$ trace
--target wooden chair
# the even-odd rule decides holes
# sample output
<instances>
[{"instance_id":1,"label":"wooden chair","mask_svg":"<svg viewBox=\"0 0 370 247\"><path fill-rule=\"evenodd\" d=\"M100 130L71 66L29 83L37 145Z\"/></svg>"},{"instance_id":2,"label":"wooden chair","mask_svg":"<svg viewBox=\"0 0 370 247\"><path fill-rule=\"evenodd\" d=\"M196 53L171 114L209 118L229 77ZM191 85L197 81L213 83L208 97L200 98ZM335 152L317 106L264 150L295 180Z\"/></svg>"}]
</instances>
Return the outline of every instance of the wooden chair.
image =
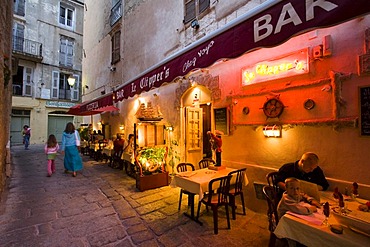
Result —
<instances>
[{"instance_id":1,"label":"wooden chair","mask_svg":"<svg viewBox=\"0 0 370 247\"><path fill-rule=\"evenodd\" d=\"M213 165L217 164L216 163L215 161L209 158L204 158L206 159L201 159L203 160L199 161L198 166L199 164L199 169L208 168L208 166L212 164Z\"/></svg>"},{"instance_id":2,"label":"wooden chair","mask_svg":"<svg viewBox=\"0 0 370 247\"><path fill-rule=\"evenodd\" d=\"M277 177L278 173L276 170L275 172L271 172L266 175L266 179L269 186L271 186L274 190L276 194L278 200L280 200L283 192L278 185L276 179L277 181Z\"/></svg>"},{"instance_id":3,"label":"wooden chair","mask_svg":"<svg viewBox=\"0 0 370 247\"><path fill-rule=\"evenodd\" d=\"M123 150L118 151L120 152L114 152L113 156L112 157L112 168L119 169L123 169L123 161L121 157L122 157Z\"/></svg>"},{"instance_id":4,"label":"wooden chair","mask_svg":"<svg viewBox=\"0 0 370 247\"><path fill-rule=\"evenodd\" d=\"M240 194L243 210L243 215L246 215L244 199L243 191L244 175L245 171L246 173L246 168L243 168L238 170L230 172L228 175L234 176L235 174L236 178L235 183L236 184L230 185L230 189L228 194L229 198L229 203L232 209L232 217L235 221L236 217L236 210L235 197Z\"/></svg>"},{"instance_id":5,"label":"wooden chair","mask_svg":"<svg viewBox=\"0 0 370 247\"><path fill-rule=\"evenodd\" d=\"M202 203L206 205L206 206L210 206L213 212L214 232L216 234L218 234L218 207L225 206L227 221L228 229L230 229L230 221L228 207L229 206L228 199L228 195L230 187L230 181L232 176L228 175L223 177L213 179L209 183L209 193L205 194L202 200L198 202L197 221L199 217L200 209ZM217 189L214 184L219 185Z\"/></svg>"},{"instance_id":6,"label":"wooden chair","mask_svg":"<svg viewBox=\"0 0 370 247\"><path fill-rule=\"evenodd\" d=\"M181 209L182 195L184 194L188 195L188 206L192 206L193 207L194 202L194 198L195 194L190 192L183 189L181 189L180 192L179 204L178 209L179 210ZM194 165L190 163L179 163L177 166L177 170L178 174L180 172L190 171L188 170L194 171L195 169Z\"/></svg>"},{"instance_id":7,"label":"wooden chair","mask_svg":"<svg viewBox=\"0 0 370 247\"><path fill-rule=\"evenodd\" d=\"M275 189L271 186L264 186L263 188L263 192L266 198L268 206L267 215L269 224L270 238L269 243L269 247L274 247L277 239L278 239L274 233L273 233L276 227L279 222L278 212L277 211L277 207L279 202ZM287 239L283 239L283 246L287 246L288 244L286 240Z\"/></svg>"}]
</instances>

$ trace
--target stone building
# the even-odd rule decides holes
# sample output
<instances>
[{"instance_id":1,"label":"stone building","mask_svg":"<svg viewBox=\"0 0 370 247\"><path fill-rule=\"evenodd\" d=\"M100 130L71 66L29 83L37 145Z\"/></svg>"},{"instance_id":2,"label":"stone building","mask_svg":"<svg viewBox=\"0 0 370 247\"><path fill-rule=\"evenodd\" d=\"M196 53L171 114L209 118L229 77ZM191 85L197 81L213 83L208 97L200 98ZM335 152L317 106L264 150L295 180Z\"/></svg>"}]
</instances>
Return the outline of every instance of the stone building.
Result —
<instances>
[{"instance_id":1,"label":"stone building","mask_svg":"<svg viewBox=\"0 0 370 247\"><path fill-rule=\"evenodd\" d=\"M11 90L12 84L11 77L12 65L11 44L12 10L13 2L10 0L6 0L1 2L0 9L0 78L0 95L1 99L0 106L0 112L2 113L0 119L0 125L2 126L2 130L0 134L0 195L4 188L6 177L10 175L10 154L9 131L10 118L11 106Z\"/></svg>"},{"instance_id":2,"label":"stone building","mask_svg":"<svg viewBox=\"0 0 370 247\"><path fill-rule=\"evenodd\" d=\"M12 107L11 127L10 132L12 145L22 144L21 130L24 124L31 126L31 144L38 144L45 143L49 134L56 134L57 140L61 141L61 135L68 121L80 121L69 115L65 114L68 109L81 101L81 94L85 93L81 89L82 61L83 51L82 42L83 28L84 0L41 0L37 1L15 0L14 4L13 21L13 41L12 46L13 56L16 60L15 72L13 70L13 79L12 92L13 96ZM69 77L75 81L73 87L69 83Z\"/></svg>"},{"instance_id":3,"label":"stone building","mask_svg":"<svg viewBox=\"0 0 370 247\"><path fill-rule=\"evenodd\" d=\"M199 160L210 155L210 146L206 131L223 130L222 161L224 165L237 168L246 167L249 184L245 189L248 207L258 211L265 203L261 198L261 188L266 182L266 174L279 168L282 164L298 160L304 152L310 151L319 154L320 164L330 182L330 190L337 186L343 191L355 181L360 184L361 195L370 198L370 186L367 173L369 156L367 151L369 143L368 119L369 61L369 46L370 6L364 1L328 1L305 5L305 1L209 1L187 0L121 1L105 2L86 0L84 35L83 85L87 85L92 91L84 95L81 107L92 109L101 107L103 97L112 97L115 106L120 108L119 114L106 112L93 117L94 128L100 128L98 122L108 126L112 133L120 132L120 126L127 135L136 131L138 146L169 145L169 140L176 140L179 144L176 148L182 162L191 162L197 166ZM153 109L160 109L161 118L144 118L136 114L144 105ZM86 117L83 121L90 122L92 118Z\"/></svg>"}]
</instances>

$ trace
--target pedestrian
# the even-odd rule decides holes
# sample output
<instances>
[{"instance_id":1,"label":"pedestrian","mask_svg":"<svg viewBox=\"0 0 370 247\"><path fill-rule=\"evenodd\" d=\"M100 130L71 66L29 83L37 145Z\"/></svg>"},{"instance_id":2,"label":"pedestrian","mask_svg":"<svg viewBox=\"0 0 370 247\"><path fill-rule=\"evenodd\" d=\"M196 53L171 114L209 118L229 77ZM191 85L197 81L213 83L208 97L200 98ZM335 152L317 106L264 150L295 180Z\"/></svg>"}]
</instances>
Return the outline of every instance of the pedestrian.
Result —
<instances>
[{"instance_id":1,"label":"pedestrian","mask_svg":"<svg viewBox=\"0 0 370 247\"><path fill-rule=\"evenodd\" d=\"M80 137L78 131L75 130L75 127L72 122L68 122L62 136L62 138L61 153L64 154L64 163L65 173L67 173L71 171L73 175L73 177L76 177L77 173L76 172L83 169L82 160L79 152L80 146Z\"/></svg>"},{"instance_id":2,"label":"pedestrian","mask_svg":"<svg viewBox=\"0 0 370 247\"><path fill-rule=\"evenodd\" d=\"M28 125L25 125L24 124L22 133L23 137L23 143L25 146L25 150L29 150L28 146L29 146L30 139L31 133L31 127L30 129Z\"/></svg>"},{"instance_id":3,"label":"pedestrian","mask_svg":"<svg viewBox=\"0 0 370 247\"><path fill-rule=\"evenodd\" d=\"M210 136L210 140L211 146L212 148L215 153L216 159L216 165L214 166L221 166L221 160L222 146L222 142L221 135L223 135L223 132L216 130L214 134L210 131L209 131L206 133Z\"/></svg>"},{"instance_id":4,"label":"pedestrian","mask_svg":"<svg viewBox=\"0 0 370 247\"><path fill-rule=\"evenodd\" d=\"M44 149L45 150L45 154L47 154L47 158L48 162L47 167L47 176L50 177L56 170L55 164L55 160L57 153L59 149L59 145L56 139L55 135L51 134L52 135L49 135L47 142Z\"/></svg>"}]
</instances>

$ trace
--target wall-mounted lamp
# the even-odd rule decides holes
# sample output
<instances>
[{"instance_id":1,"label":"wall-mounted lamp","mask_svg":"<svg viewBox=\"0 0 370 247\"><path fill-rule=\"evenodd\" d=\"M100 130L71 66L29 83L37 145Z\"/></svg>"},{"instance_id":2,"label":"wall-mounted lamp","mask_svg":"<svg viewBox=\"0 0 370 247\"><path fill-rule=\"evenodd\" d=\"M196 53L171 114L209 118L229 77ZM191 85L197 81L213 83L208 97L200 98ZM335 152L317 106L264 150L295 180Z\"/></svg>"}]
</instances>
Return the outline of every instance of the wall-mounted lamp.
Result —
<instances>
[{"instance_id":1,"label":"wall-mounted lamp","mask_svg":"<svg viewBox=\"0 0 370 247\"><path fill-rule=\"evenodd\" d=\"M124 125L122 123L119 127L119 128L122 132L124 129Z\"/></svg>"},{"instance_id":2,"label":"wall-mounted lamp","mask_svg":"<svg viewBox=\"0 0 370 247\"><path fill-rule=\"evenodd\" d=\"M100 121L97 123L99 126L103 124L103 123L104 122Z\"/></svg>"},{"instance_id":3,"label":"wall-mounted lamp","mask_svg":"<svg viewBox=\"0 0 370 247\"><path fill-rule=\"evenodd\" d=\"M196 19L191 22L191 27L195 29L198 29L200 25L199 24L198 20Z\"/></svg>"},{"instance_id":4,"label":"wall-mounted lamp","mask_svg":"<svg viewBox=\"0 0 370 247\"><path fill-rule=\"evenodd\" d=\"M167 126L166 125L166 130L170 132L172 132L174 129L175 128L171 125Z\"/></svg>"},{"instance_id":5,"label":"wall-mounted lamp","mask_svg":"<svg viewBox=\"0 0 370 247\"><path fill-rule=\"evenodd\" d=\"M87 85L84 86L86 87L84 88L89 89L89 86Z\"/></svg>"},{"instance_id":6,"label":"wall-mounted lamp","mask_svg":"<svg viewBox=\"0 0 370 247\"><path fill-rule=\"evenodd\" d=\"M67 80L69 85L72 87L74 86L76 79L77 78L73 77L73 75L70 75Z\"/></svg>"},{"instance_id":7,"label":"wall-mounted lamp","mask_svg":"<svg viewBox=\"0 0 370 247\"><path fill-rule=\"evenodd\" d=\"M268 125L263 128L263 133L265 137L281 137L281 126L279 126L275 125L271 126Z\"/></svg>"}]
</instances>

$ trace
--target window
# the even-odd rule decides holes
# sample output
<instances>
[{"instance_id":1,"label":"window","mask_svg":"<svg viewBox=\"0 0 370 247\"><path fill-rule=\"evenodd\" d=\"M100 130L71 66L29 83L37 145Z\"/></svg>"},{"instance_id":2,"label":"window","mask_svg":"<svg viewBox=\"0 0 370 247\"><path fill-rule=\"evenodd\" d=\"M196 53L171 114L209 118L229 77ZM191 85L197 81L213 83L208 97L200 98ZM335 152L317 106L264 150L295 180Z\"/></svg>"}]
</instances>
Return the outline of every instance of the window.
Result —
<instances>
[{"instance_id":1,"label":"window","mask_svg":"<svg viewBox=\"0 0 370 247\"><path fill-rule=\"evenodd\" d=\"M52 74L52 79L51 98L54 99L64 99L68 100L77 101L79 100L79 76L77 75L73 75L76 79L74 86L72 87L69 85L67 80L70 75L71 74L67 74L61 73L57 71L53 71Z\"/></svg>"},{"instance_id":2,"label":"window","mask_svg":"<svg viewBox=\"0 0 370 247\"><path fill-rule=\"evenodd\" d=\"M59 64L62 66L69 67L73 67L73 54L74 42L72 39L62 36L60 40L60 55Z\"/></svg>"},{"instance_id":3,"label":"window","mask_svg":"<svg viewBox=\"0 0 370 247\"><path fill-rule=\"evenodd\" d=\"M119 31L115 33L114 34L112 38L112 54L111 63L114 64L120 61L120 42L121 32Z\"/></svg>"},{"instance_id":4,"label":"window","mask_svg":"<svg viewBox=\"0 0 370 247\"><path fill-rule=\"evenodd\" d=\"M13 49L14 51L23 52L24 36L24 29L25 29L24 25L20 24L21 23L14 22L13 27Z\"/></svg>"},{"instance_id":5,"label":"window","mask_svg":"<svg viewBox=\"0 0 370 247\"><path fill-rule=\"evenodd\" d=\"M21 16L25 16L25 0L14 0L14 14Z\"/></svg>"},{"instance_id":6,"label":"window","mask_svg":"<svg viewBox=\"0 0 370 247\"><path fill-rule=\"evenodd\" d=\"M32 91L33 73L33 69L28 67L24 67L23 78L23 96L32 96Z\"/></svg>"},{"instance_id":7,"label":"window","mask_svg":"<svg viewBox=\"0 0 370 247\"><path fill-rule=\"evenodd\" d=\"M59 12L59 23L64 26L69 28L73 28L74 10L72 7L68 7L64 5L61 2Z\"/></svg>"},{"instance_id":8,"label":"window","mask_svg":"<svg viewBox=\"0 0 370 247\"><path fill-rule=\"evenodd\" d=\"M202 13L207 10L210 6L210 0L185 0L185 12L184 23L188 23L196 18Z\"/></svg>"}]
</instances>

